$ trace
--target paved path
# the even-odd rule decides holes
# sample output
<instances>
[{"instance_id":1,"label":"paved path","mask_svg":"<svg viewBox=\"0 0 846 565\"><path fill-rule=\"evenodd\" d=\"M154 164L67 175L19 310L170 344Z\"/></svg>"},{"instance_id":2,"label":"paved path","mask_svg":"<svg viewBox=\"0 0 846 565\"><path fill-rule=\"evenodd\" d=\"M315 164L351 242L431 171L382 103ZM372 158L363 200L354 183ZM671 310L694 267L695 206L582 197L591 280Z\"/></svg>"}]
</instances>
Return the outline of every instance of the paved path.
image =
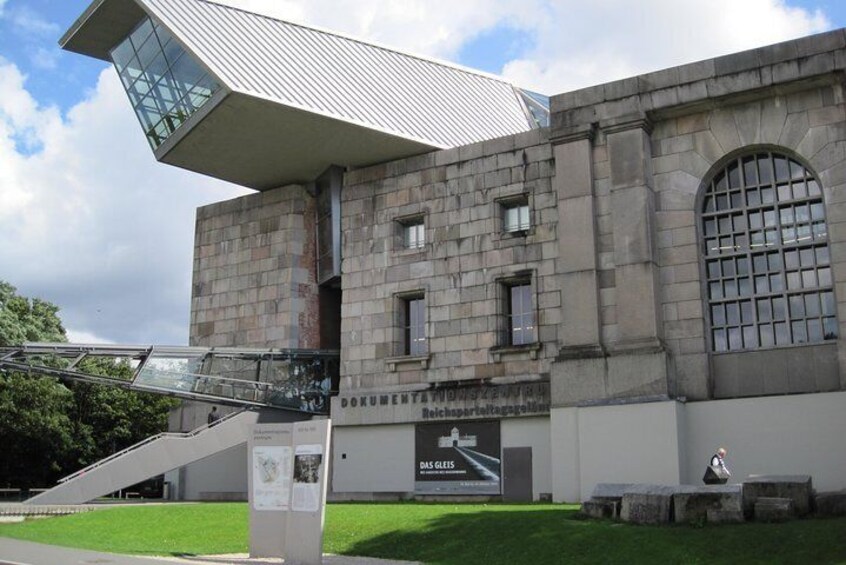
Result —
<instances>
[{"instance_id":1,"label":"paved path","mask_svg":"<svg viewBox=\"0 0 846 565\"><path fill-rule=\"evenodd\" d=\"M139 557L74 549L35 543L0 537L0 565L173 565L177 563L184 565L213 565L232 564L255 565L273 564L278 565L284 562L280 559L250 559L246 554L188 557ZM385 560L372 558L325 555L323 561L324 565L418 565L413 562Z\"/></svg>"}]
</instances>

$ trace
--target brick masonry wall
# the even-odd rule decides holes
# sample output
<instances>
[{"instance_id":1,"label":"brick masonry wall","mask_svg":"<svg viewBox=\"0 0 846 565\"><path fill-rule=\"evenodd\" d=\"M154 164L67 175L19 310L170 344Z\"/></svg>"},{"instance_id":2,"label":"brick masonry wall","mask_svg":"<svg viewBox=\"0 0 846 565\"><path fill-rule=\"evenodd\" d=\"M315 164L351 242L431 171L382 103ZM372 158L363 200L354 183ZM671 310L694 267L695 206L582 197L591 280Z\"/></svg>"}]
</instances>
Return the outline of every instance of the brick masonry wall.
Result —
<instances>
[{"instance_id":1,"label":"brick masonry wall","mask_svg":"<svg viewBox=\"0 0 846 565\"><path fill-rule=\"evenodd\" d=\"M555 277L557 209L552 184L552 150L542 130L347 172L342 193L343 272L342 341L342 390L383 390L429 383L472 379L517 380L548 374L550 360L557 354L557 329L560 322L560 291ZM532 274L540 351L518 351L496 355L502 318L501 279L526 271ZM402 339L399 324L402 292L425 292L429 356L424 369L419 361L405 364L401 358ZM532 229L524 236L503 233L499 199L526 194L530 202ZM425 220L425 247L420 250L403 249L400 219L421 215Z\"/></svg>"},{"instance_id":2,"label":"brick masonry wall","mask_svg":"<svg viewBox=\"0 0 846 565\"><path fill-rule=\"evenodd\" d=\"M315 276L315 217L314 200L302 186L292 185L198 208L196 220L190 339L192 345L205 346L305 348L319 348L319 319L318 294Z\"/></svg>"}]
</instances>

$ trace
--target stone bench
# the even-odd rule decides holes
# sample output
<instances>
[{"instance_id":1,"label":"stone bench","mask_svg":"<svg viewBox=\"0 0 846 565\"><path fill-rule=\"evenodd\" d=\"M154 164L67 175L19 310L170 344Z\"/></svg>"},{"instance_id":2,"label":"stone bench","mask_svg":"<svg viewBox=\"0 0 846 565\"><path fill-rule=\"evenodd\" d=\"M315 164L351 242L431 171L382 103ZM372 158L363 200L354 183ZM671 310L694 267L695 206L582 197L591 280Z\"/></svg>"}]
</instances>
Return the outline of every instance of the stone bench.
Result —
<instances>
[{"instance_id":1,"label":"stone bench","mask_svg":"<svg viewBox=\"0 0 846 565\"><path fill-rule=\"evenodd\" d=\"M790 520L794 517L794 505L793 500L789 498L767 497L758 497L754 505L754 515L755 521L762 522L782 522Z\"/></svg>"},{"instance_id":2,"label":"stone bench","mask_svg":"<svg viewBox=\"0 0 846 565\"><path fill-rule=\"evenodd\" d=\"M760 476L751 476L743 482L743 511L748 520L754 515L756 502L760 497L773 498L787 498L792 500L795 515L801 517L808 515L811 511L812 497L812 481L810 475L772 476L762 475Z\"/></svg>"},{"instance_id":3,"label":"stone bench","mask_svg":"<svg viewBox=\"0 0 846 565\"><path fill-rule=\"evenodd\" d=\"M817 494L814 499L815 505L815 511L818 516L827 517L846 516L846 490L837 492L829 492Z\"/></svg>"},{"instance_id":4,"label":"stone bench","mask_svg":"<svg viewBox=\"0 0 846 565\"><path fill-rule=\"evenodd\" d=\"M682 486L676 488L673 497L674 519L675 523L697 523L706 521L719 523L743 521L742 510L742 485Z\"/></svg>"},{"instance_id":5,"label":"stone bench","mask_svg":"<svg viewBox=\"0 0 846 565\"><path fill-rule=\"evenodd\" d=\"M619 513L620 503L611 501L599 501L591 500L583 503L581 510L583 514L591 518L600 519L615 519L619 517Z\"/></svg>"},{"instance_id":6,"label":"stone bench","mask_svg":"<svg viewBox=\"0 0 846 565\"><path fill-rule=\"evenodd\" d=\"M673 497L677 487L671 487L659 485L640 484L629 486L623 494L620 512L620 519L625 522L640 524L665 524L671 522Z\"/></svg>"},{"instance_id":7,"label":"stone bench","mask_svg":"<svg viewBox=\"0 0 846 565\"><path fill-rule=\"evenodd\" d=\"M594 489L589 502L595 504L586 509L583 504L583 513L592 517L605 517L604 514L608 511L603 508L610 508L613 515L609 516L613 519L619 519L623 496L626 490L634 485L630 483L598 483ZM588 512L594 512L599 515L594 516Z\"/></svg>"}]
</instances>

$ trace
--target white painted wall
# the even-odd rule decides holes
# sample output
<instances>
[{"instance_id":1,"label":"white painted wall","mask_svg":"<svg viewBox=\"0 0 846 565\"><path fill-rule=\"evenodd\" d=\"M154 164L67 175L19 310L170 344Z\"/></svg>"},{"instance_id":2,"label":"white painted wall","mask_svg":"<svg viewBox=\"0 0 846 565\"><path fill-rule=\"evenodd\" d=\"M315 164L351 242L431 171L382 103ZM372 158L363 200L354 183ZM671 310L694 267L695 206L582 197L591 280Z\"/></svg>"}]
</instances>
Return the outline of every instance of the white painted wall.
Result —
<instances>
[{"instance_id":1,"label":"white painted wall","mask_svg":"<svg viewBox=\"0 0 846 565\"><path fill-rule=\"evenodd\" d=\"M597 482L700 485L705 466L719 446L728 448L727 462L737 483L753 474L807 474L812 476L814 487L819 491L846 490L846 392L698 402L685 404L672 401L632 405L552 409L551 417L551 476L554 500L571 502L588 499Z\"/></svg>"},{"instance_id":2,"label":"white painted wall","mask_svg":"<svg viewBox=\"0 0 846 565\"><path fill-rule=\"evenodd\" d=\"M413 425L386 425L377 426L335 427L333 431L333 474L332 487L334 492L344 493L393 492L414 492L415 431Z\"/></svg>"},{"instance_id":3,"label":"white painted wall","mask_svg":"<svg viewBox=\"0 0 846 565\"><path fill-rule=\"evenodd\" d=\"M689 403L685 407L687 432L686 455L689 470L684 477L686 483L699 484L710 457L720 445L728 449L727 464L738 482L752 474L808 474L812 476L814 488L821 492L846 489L846 392L827 393Z\"/></svg>"},{"instance_id":4,"label":"white painted wall","mask_svg":"<svg viewBox=\"0 0 846 565\"><path fill-rule=\"evenodd\" d=\"M182 478L184 487L184 500L247 500L247 442L239 445L184 467Z\"/></svg>"},{"instance_id":5,"label":"white painted wall","mask_svg":"<svg viewBox=\"0 0 846 565\"><path fill-rule=\"evenodd\" d=\"M641 483L678 484L681 478L682 460L680 449L679 425L681 405L673 401L641 404L553 409L552 416L553 428L551 432L552 459L557 465L552 469L554 486L553 497L555 501L572 502L588 499L597 483Z\"/></svg>"},{"instance_id":6,"label":"white painted wall","mask_svg":"<svg viewBox=\"0 0 846 565\"><path fill-rule=\"evenodd\" d=\"M552 493L551 472L550 437L549 418L518 418L501 420L501 445L503 449L513 447L532 447L532 473L533 499L538 500L541 493Z\"/></svg>"}]
</instances>

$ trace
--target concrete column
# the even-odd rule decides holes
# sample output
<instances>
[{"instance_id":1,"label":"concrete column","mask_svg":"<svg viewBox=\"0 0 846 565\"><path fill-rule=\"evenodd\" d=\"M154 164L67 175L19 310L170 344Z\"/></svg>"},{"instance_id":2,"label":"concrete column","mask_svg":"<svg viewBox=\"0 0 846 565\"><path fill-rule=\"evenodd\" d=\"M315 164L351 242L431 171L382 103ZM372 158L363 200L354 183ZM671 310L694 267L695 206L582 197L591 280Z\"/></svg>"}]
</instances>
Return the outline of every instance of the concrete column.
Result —
<instances>
[{"instance_id":1,"label":"concrete column","mask_svg":"<svg viewBox=\"0 0 846 565\"><path fill-rule=\"evenodd\" d=\"M650 127L645 118L613 125L606 129L611 181L617 291L618 349L629 349L659 345L662 334L655 221L655 199L651 161Z\"/></svg>"},{"instance_id":2,"label":"concrete column","mask_svg":"<svg viewBox=\"0 0 846 565\"><path fill-rule=\"evenodd\" d=\"M557 269L561 283L562 322L558 332L563 355L580 356L579 352L599 350L601 338L598 292L595 214L592 162L592 130L588 129L583 132L565 139L554 141L555 170L554 187L558 196L558 232L559 254Z\"/></svg>"}]
</instances>

